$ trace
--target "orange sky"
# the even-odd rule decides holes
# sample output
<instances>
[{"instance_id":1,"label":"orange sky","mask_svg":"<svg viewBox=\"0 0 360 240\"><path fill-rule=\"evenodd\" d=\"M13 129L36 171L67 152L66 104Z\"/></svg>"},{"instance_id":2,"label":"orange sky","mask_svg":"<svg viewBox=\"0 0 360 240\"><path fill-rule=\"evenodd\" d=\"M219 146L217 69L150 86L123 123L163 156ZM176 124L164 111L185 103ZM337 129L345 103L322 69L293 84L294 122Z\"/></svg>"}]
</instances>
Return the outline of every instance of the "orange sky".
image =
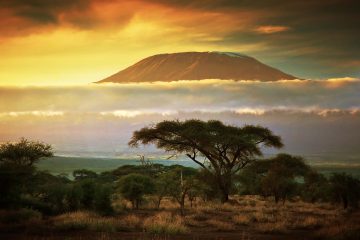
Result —
<instances>
[{"instance_id":1,"label":"orange sky","mask_svg":"<svg viewBox=\"0 0 360 240\"><path fill-rule=\"evenodd\" d=\"M314 41L315 31L304 31L302 27L307 23L299 23L298 10L308 9L315 13L322 5L313 4L307 5L295 0L293 5L284 4L282 8L271 9L278 5L240 4L225 0L217 1L210 0L198 1L166 1L136 0L132 1L110 0L101 1L97 0L5 0L0 3L1 24L0 29L0 85L78 85L100 80L149 55L167 52L192 51L234 51L248 54L294 75L305 77L311 75L316 77L341 76L358 76L359 58L352 56L352 45L348 44L348 49L332 49L330 57L327 44ZM319 29L324 23L320 16L314 20L314 27ZM337 68L331 67L336 62L340 64ZM353 38L357 39L357 34L352 34ZM329 22L337 19L328 19Z\"/></svg>"},{"instance_id":2,"label":"orange sky","mask_svg":"<svg viewBox=\"0 0 360 240\"><path fill-rule=\"evenodd\" d=\"M45 85L78 84L87 83L99 80L124 68L146 56L165 52L218 50L220 48L206 42L220 37L225 33L227 28L232 28L236 23L238 28L246 25L246 21L237 21L230 16L220 13L198 11L180 10L158 4L133 1L105 1L100 3L95 2L85 10L80 9L58 14L59 22L53 24L26 26L25 22L24 29L14 30L11 26L1 40L0 51L3 57L0 61L0 85ZM78 26L76 21L79 16L90 22L94 21L94 26L84 27ZM20 20L9 16L9 24ZM244 50L256 46L243 46ZM196 28L194 22L198 23ZM203 41L197 44L196 41Z\"/></svg>"}]
</instances>

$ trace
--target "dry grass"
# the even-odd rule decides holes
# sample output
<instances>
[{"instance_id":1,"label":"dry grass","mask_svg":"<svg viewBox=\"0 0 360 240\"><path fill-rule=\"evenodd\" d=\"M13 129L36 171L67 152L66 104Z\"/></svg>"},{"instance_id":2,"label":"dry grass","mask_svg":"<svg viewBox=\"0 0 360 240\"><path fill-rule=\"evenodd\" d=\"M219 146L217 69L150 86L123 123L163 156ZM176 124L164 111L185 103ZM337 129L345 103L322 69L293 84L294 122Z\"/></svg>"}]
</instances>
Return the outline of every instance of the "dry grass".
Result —
<instances>
[{"instance_id":1,"label":"dry grass","mask_svg":"<svg viewBox=\"0 0 360 240\"><path fill-rule=\"evenodd\" d=\"M170 235L187 233L189 231L188 230L183 220L179 215L175 215L169 212L160 212L154 216L147 218L144 222L144 228L147 232L155 234L163 234Z\"/></svg>"},{"instance_id":2,"label":"dry grass","mask_svg":"<svg viewBox=\"0 0 360 240\"><path fill-rule=\"evenodd\" d=\"M276 220L273 214L266 213L262 211L258 211L253 214L253 219L254 217L255 222L260 223L264 223L275 222Z\"/></svg>"},{"instance_id":3,"label":"dry grass","mask_svg":"<svg viewBox=\"0 0 360 240\"><path fill-rule=\"evenodd\" d=\"M123 217L119 220L125 229L130 229L128 230L134 229L138 229L142 227L142 219L139 217L133 214L131 214Z\"/></svg>"},{"instance_id":4,"label":"dry grass","mask_svg":"<svg viewBox=\"0 0 360 240\"><path fill-rule=\"evenodd\" d=\"M317 217L311 216L307 216L303 218L299 218L294 222L293 222L291 227L294 229L314 229L323 226L325 223L323 219Z\"/></svg>"},{"instance_id":5,"label":"dry grass","mask_svg":"<svg viewBox=\"0 0 360 240\"><path fill-rule=\"evenodd\" d=\"M329 225L326 226L317 231L316 234L317 239L326 240L330 239L331 240L356 240L360 239L360 221L347 221L344 219L346 221L336 222L335 224ZM358 216L355 216L353 220L358 220Z\"/></svg>"},{"instance_id":6,"label":"dry grass","mask_svg":"<svg viewBox=\"0 0 360 240\"><path fill-rule=\"evenodd\" d=\"M121 220L113 217L101 217L95 214L90 212L78 211L79 212L68 213L58 216L54 220L54 224L55 228L62 230L86 230L102 232L115 232L120 231L129 230L129 225L125 218ZM133 223L133 219L129 218Z\"/></svg>"},{"instance_id":7,"label":"dry grass","mask_svg":"<svg viewBox=\"0 0 360 240\"><path fill-rule=\"evenodd\" d=\"M210 219L212 220L208 220L207 223L209 225L218 231L232 231L236 229L234 225L230 222L223 221L216 219Z\"/></svg>"},{"instance_id":8,"label":"dry grass","mask_svg":"<svg viewBox=\"0 0 360 240\"><path fill-rule=\"evenodd\" d=\"M288 228L285 221L279 221L277 222L270 222L258 224L256 227L257 230L262 233L283 233L287 231L288 229Z\"/></svg>"},{"instance_id":9,"label":"dry grass","mask_svg":"<svg viewBox=\"0 0 360 240\"><path fill-rule=\"evenodd\" d=\"M72 229L83 229L102 232L127 231L144 231L148 233L165 235L170 235L186 233L193 231L204 231L204 230L225 232L234 231L244 231L245 226L248 232L270 233L274 234L279 233L288 233L295 230L303 230L314 231L321 228L333 225L336 220L343 216L343 212L327 204L311 204L300 201L294 202L287 202L284 204L275 204L271 198L267 200L263 198L255 196L233 196L231 202L226 204L222 204L218 202L207 202L197 201L195 207L191 208L187 205L186 216L182 217L174 213L179 212L179 206L170 198L166 198L162 201L161 206L162 212L155 211L154 207L149 205L138 211L133 211L128 209L116 217L102 217L93 213L85 212L78 212L62 215L54 218L54 225L59 229L71 230Z\"/></svg>"},{"instance_id":10,"label":"dry grass","mask_svg":"<svg viewBox=\"0 0 360 240\"><path fill-rule=\"evenodd\" d=\"M255 219L253 215L249 214L242 214L240 215L235 215L232 217L232 221L236 224L241 225L249 225L254 222Z\"/></svg>"}]
</instances>

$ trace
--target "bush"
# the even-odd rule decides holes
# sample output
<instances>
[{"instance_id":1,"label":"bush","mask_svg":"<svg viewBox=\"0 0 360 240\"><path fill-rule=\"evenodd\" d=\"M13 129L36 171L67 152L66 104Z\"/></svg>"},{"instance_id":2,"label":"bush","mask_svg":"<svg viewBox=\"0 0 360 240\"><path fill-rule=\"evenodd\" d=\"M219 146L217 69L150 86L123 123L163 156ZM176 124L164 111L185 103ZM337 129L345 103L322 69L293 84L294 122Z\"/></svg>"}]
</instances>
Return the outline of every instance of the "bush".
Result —
<instances>
[{"instance_id":1,"label":"bush","mask_svg":"<svg viewBox=\"0 0 360 240\"><path fill-rule=\"evenodd\" d=\"M119 191L120 193L123 197L131 202L134 209L138 209L140 204L143 199L144 194L149 194L154 192L155 188L153 180L149 177L144 175L138 174L130 174L121 178L119 182Z\"/></svg>"},{"instance_id":2,"label":"bush","mask_svg":"<svg viewBox=\"0 0 360 240\"><path fill-rule=\"evenodd\" d=\"M98 185L95 192L94 201L94 210L99 213L107 215L110 214L112 214L114 211L111 204L111 196L113 192L113 190L111 186L109 185Z\"/></svg>"}]
</instances>

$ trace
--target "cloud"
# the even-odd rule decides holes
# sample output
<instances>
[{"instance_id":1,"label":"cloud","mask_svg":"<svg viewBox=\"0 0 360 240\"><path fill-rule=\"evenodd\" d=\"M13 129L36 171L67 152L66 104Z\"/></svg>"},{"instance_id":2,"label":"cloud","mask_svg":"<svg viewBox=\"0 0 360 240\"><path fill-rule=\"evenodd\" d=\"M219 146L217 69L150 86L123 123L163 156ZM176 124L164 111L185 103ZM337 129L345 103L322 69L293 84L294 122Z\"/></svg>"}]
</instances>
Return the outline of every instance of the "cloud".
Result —
<instances>
[{"instance_id":1,"label":"cloud","mask_svg":"<svg viewBox=\"0 0 360 240\"><path fill-rule=\"evenodd\" d=\"M260 26L256 28L255 27L255 32L257 32L263 34L270 34L282 32L290 30L290 27L284 26L278 26L268 25L266 26Z\"/></svg>"},{"instance_id":2,"label":"cloud","mask_svg":"<svg viewBox=\"0 0 360 240\"><path fill-rule=\"evenodd\" d=\"M296 154L307 155L320 155L324 156L338 154L343 160L346 156L360 154L358 146L360 139L360 80L352 78L339 78L324 80L287 80L271 82L218 80L184 81L167 83L159 82L154 83L94 85L69 87L0 87L0 141L15 140L22 137L44 141L54 145L57 154L91 156L131 156L142 151L156 152L156 149L129 149L127 144L133 132L144 126L164 120L182 120L194 118L204 120L217 119L233 125L258 124L266 127L283 137L286 148L281 150Z\"/></svg>"},{"instance_id":3,"label":"cloud","mask_svg":"<svg viewBox=\"0 0 360 240\"><path fill-rule=\"evenodd\" d=\"M210 0L206 1L174 1L152 0L123 1L117 0L56 0L52 1L40 0L0 1L0 13L2 17L2 23L0 27L0 41L4 47L0 47L6 61L0 63L0 72L8 71L16 66L33 69L41 68L43 61L58 66L56 50L61 51L61 55L75 62L83 68L83 76L93 76L92 66L100 66L95 70L105 75L117 66L124 67L137 60L152 54L172 51L207 51L211 50L228 51L239 51L252 56L294 75L304 77L329 77L348 76L359 77L358 57L360 36L357 25L359 2L354 0L287 1L283 0L255 1ZM62 73L50 72L50 76L62 76L67 73L70 78L78 76L71 67L56 69ZM69 42L51 37L58 32L67 32L66 38L71 40L75 36L81 35L86 37ZM28 73L3 74L0 79L26 79ZM46 43L37 48L28 36L43 35ZM94 55L85 59L101 59L89 68L82 57L85 52ZM30 75L44 81L51 78L40 70ZM39 63L30 58L38 57L32 51L39 52L47 58ZM6 55L7 48L17 49L16 54ZM20 44L11 45L19 38L25 41ZM55 41L58 47L48 49L44 46L53 45ZM116 62L103 63L102 59L111 59ZM18 60L13 64L7 63L9 58ZM30 67L25 64L36 64Z\"/></svg>"},{"instance_id":4,"label":"cloud","mask_svg":"<svg viewBox=\"0 0 360 240\"><path fill-rule=\"evenodd\" d=\"M254 111L243 109L239 111L182 111L165 114L154 111L143 112L132 110L104 114L96 112L89 113L83 112L65 112L58 115L42 113L41 115L28 112L27 114L7 115L0 114L0 142L19 139L21 137L44 141L53 144L56 150L56 154L61 154L73 156L79 155L88 157L119 156L125 157L134 156L139 153L143 153L147 156L157 153L163 153L154 148L146 149L129 149L127 144L133 132L143 127L166 119L171 120L177 119L182 120L193 118L205 120L217 119L229 124L240 126L247 124L258 124L269 128L276 134L282 136L285 146L284 151L305 156L321 156L324 160L328 161L335 156L339 156L336 160L343 162L347 159L354 159L354 156L359 156L358 142L360 141L360 111L338 110L334 109L309 111L290 109L266 110L257 115L259 110Z\"/></svg>"},{"instance_id":5,"label":"cloud","mask_svg":"<svg viewBox=\"0 0 360 240\"><path fill-rule=\"evenodd\" d=\"M168 83L158 82L154 83L93 85L72 87L0 87L0 101L8 104L0 104L0 112L54 111L87 112L100 112L104 113L117 111L118 115L133 115L139 111L161 112L182 111L237 111L263 111L277 109L335 109L346 110L360 107L360 101L358 95L360 88L360 79L348 78L338 78L340 79L316 80L287 80L272 82L218 80L182 81ZM135 111L130 114L126 111Z\"/></svg>"}]
</instances>

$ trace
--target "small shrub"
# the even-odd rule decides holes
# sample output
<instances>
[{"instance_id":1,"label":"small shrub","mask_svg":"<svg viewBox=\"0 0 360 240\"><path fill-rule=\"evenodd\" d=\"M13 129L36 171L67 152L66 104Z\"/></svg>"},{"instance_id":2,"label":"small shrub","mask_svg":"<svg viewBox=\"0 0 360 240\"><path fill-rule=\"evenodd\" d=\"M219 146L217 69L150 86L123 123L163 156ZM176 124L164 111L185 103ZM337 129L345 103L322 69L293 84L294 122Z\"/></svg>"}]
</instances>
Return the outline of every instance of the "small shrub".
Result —
<instances>
[{"instance_id":1,"label":"small shrub","mask_svg":"<svg viewBox=\"0 0 360 240\"><path fill-rule=\"evenodd\" d=\"M181 234L188 232L188 230L184 224L184 223L181 217L167 212L161 212L152 217L147 218L144 222L144 227L147 232L155 234L166 234L170 235Z\"/></svg>"}]
</instances>

